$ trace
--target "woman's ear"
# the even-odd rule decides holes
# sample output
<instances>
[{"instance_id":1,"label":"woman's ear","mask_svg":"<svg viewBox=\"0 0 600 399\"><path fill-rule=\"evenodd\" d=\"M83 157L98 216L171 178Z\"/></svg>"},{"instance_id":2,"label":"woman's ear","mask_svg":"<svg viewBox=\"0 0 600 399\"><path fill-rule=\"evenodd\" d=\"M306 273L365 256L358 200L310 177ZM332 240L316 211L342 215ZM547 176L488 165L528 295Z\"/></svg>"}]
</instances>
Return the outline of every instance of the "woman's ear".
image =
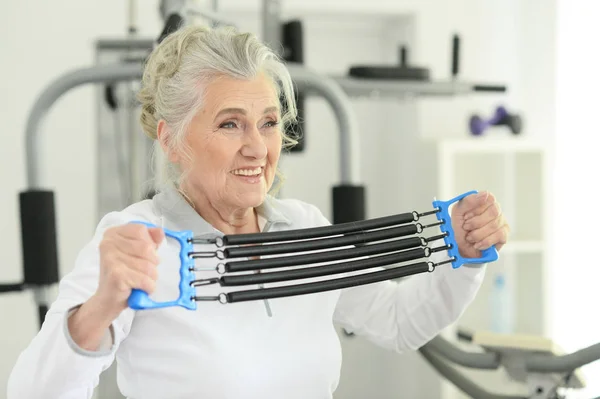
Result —
<instances>
[{"instance_id":1,"label":"woman's ear","mask_svg":"<svg viewBox=\"0 0 600 399\"><path fill-rule=\"evenodd\" d=\"M174 163L178 163L180 160L180 158L176 151L173 151L169 148L168 143L169 137L170 139L171 132L165 120L163 119L158 121L157 128L157 139L163 151L167 156L170 162Z\"/></svg>"}]
</instances>

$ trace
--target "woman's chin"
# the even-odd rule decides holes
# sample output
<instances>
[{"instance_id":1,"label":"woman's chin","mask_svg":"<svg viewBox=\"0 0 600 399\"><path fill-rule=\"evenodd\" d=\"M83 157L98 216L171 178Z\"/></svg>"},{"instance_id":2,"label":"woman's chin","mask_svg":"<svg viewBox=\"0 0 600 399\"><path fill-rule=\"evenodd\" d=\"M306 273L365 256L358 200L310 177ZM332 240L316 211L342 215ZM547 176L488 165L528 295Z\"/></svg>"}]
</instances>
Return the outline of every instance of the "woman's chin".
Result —
<instances>
[{"instance_id":1,"label":"woman's chin","mask_svg":"<svg viewBox=\"0 0 600 399\"><path fill-rule=\"evenodd\" d=\"M240 200L242 207L252 208L260 206L265 200L266 194L264 190L254 190L252 191L247 191L239 194L237 197Z\"/></svg>"}]
</instances>

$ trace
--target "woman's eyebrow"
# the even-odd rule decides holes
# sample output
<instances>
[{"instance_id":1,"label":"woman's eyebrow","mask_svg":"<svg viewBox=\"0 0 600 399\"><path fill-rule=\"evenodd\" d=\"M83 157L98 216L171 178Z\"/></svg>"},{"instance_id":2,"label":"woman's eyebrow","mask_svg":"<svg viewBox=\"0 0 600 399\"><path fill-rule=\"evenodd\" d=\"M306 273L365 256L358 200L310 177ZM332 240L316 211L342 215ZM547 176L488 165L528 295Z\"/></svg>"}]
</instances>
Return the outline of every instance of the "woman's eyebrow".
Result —
<instances>
[{"instance_id":1,"label":"woman's eyebrow","mask_svg":"<svg viewBox=\"0 0 600 399\"><path fill-rule=\"evenodd\" d=\"M245 109L239 108L224 108L217 113L215 117L216 118L224 114L239 114L246 115L247 113ZM274 106L270 107L266 107L262 114L265 114L278 111L278 107Z\"/></svg>"},{"instance_id":2,"label":"woman's eyebrow","mask_svg":"<svg viewBox=\"0 0 600 399\"><path fill-rule=\"evenodd\" d=\"M278 107L274 106L270 107L265 108L264 112L263 113L265 114L273 112L278 112Z\"/></svg>"},{"instance_id":3,"label":"woman's eyebrow","mask_svg":"<svg viewBox=\"0 0 600 399\"><path fill-rule=\"evenodd\" d=\"M237 114L235 113L246 115L246 111L244 109L240 108L225 108L221 110L216 114L215 118L221 116L219 115L228 114Z\"/></svg>"}]
</instances>

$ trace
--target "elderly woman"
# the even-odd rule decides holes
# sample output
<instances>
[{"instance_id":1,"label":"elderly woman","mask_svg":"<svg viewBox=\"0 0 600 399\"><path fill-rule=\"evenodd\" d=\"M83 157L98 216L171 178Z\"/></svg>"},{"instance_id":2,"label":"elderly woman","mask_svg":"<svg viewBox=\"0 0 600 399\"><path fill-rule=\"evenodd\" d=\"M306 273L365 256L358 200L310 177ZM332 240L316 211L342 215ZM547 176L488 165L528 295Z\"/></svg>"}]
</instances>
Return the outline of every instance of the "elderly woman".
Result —
<instances>
[{"instance_id":1,"label":"elderly woman","mask_svg":"<svg viewBox=\"0 0 600 399\"><path fill-rule=\"evenodd\" d=\"M153 199L138 202L121 211L110 213L100 222L94 237L80 252L73 271L61 280L59 295L49 311L41 331L19 357L9 381L8 398L90 398L102 372L117 358L119 388L126 397L138 399L193 398L331 398L338 384L342 355L334 324L365 337L381 347L400 352L418 349L459 317L477 293L483 278L485 265L458 268L442 267L434 273L416 276L401 283L389 281L323 293L268 300L268 313L262 300L225 305L203 301L196 312L177 307L135 312L126 305L132 289L143 289L159 301L178 297L179 246L165 238L162 228L192 231L196 234L237 234L324 226L329 223L316 207L294 199L278 199L268 194L274 186L281 149L294 141L285 135L284 125L296 118L292 82L284 64L252 35L221 28L187 27L175 32L160 44L149 57L143 77L141 122L146 133L156 141L156 148L165 163L161 175L167 184ZM481 250L496 244L498 250L507 241L508 227L493 196L486 192L464 198L452 209L453 223L461 255L479 258ZM221 287L202 287L203 295L219 294ZM150 228L130 221L144 220L160 227ZM217 260L203 260L203 266L215 265ZM216 272L204 272L203 276L216 276Z\"/></svg>"}]
</instances>

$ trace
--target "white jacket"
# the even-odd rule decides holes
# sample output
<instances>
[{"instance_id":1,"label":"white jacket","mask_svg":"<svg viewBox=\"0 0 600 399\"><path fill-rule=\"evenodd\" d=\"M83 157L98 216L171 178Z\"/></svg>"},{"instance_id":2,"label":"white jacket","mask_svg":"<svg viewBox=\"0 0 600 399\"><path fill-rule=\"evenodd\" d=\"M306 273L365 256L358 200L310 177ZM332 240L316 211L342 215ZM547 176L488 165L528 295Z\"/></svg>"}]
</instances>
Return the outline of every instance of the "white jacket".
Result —
<instances>
[{"instance_id":1,"label":"white jacket","mask_svg":"<svg viewBox=\"0 0 600 399\"><path fill-rule=\"evenodd\" d=\"M398 283L389 281L324 293L268 300L273 316L268 316L263 301L222 304L215 302L198 302L196 311L173 307L158 310L124 311L113 323L105 348L95 352L81 350L70 338L66 322L69 312L87 300L96 290L99 272L98 245L106 228L136 220L142 220L173 230L191 230L196 234L219 233L198 215L175 190L167 190L148 200L137 203L120 212L110 213L100 222L93 240L83 248L72 271L60 281L58 297L51 307L41 330L19 357L8 382L8 399L82 399L91 397L100 375L116 358L118 365L118 384L123 394L131 399L211 399L269 398L330 399L338 384L342 358L340 345L334 324L366 337L379 346L399 352L414 350L422 346L459 317L474 297L483 279L485 266L453 269L448 265L438 267L435 272L420 274ZM297 200L279 200L270 197L258 210L265 224L264 232L320 226L330 224L317 208ZM172 300L178 296L179 246L168 240L160 248L159 278L153 300ZM218 285L197 287L198 295L209 295L232 291ZM216 266L216 260L197 261L197 265ZM214 272L198 272L196 276L219 276Z\"/></svg>"}]
</instances>

